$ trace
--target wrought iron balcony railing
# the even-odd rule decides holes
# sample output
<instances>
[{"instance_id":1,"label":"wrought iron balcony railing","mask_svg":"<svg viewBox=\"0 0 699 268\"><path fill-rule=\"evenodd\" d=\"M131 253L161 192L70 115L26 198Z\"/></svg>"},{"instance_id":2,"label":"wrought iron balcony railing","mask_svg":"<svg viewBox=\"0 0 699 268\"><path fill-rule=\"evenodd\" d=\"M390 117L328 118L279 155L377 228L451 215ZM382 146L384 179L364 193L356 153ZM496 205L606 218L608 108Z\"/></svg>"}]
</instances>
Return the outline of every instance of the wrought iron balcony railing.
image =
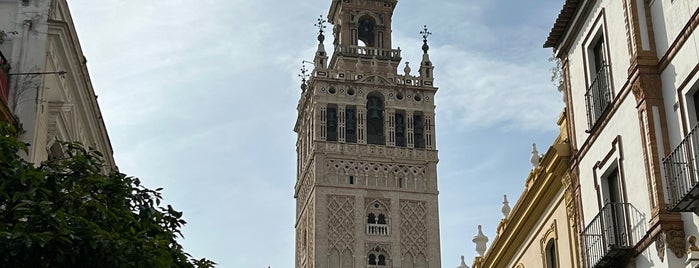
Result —
<instances>
[{"instance_id":1,"label":"wrought iron balcony railing","mask_svg":"<svg viewBox=\"0 0 699 268\"><path fill-rule=\"evenodd\" d=\"M390 59L399 60L401 57L401 50L395 49L388 49L368 47L360 46L355 46L352 45L348 46L336 46L335 51L338 55L351 56L365 56L369 58L376 57L380 59Z\"/></svg>"},{"instance_id":2,"label":"wrought iron balcony railing","mask_svg":"<svg viewBox=\"0 0 699 268\"><path fill-rule=\"evenodd\" d=\"M366 233L369 235L373 235L386 236L390 235L390 230L389 225L385 224L375 224L367 223L366 228Z\"/></svg>"},{"instance_id":3,"label":"wrought iron balcony railing","mask_svg":"<svg viewBox=\"0 0 699 268\"><path fill-rule=\"evenodd\" d=\"M698 169L699 137L697 131L699 124L697 124L690 132L670 154L663 159L663 163L667 184L669 203L669 211L694 211L699 204L699 196Z\"/></svg>"},{"instance_id":4,"label":"wrought iron balcony railing","mask_svg":"<svg viewBox=\"0 0 699 268\"><path fill-rule=\"evenodd\" d=\"M588 120L588 130L592 130L593 127L602 115L611 102L611 94L609 76L609 65L604 64L602 67L597 73L585 95Z\"/></svg>"},{"instance_id":5,"label":"wrought iron balcony railing","mask_svg":"<svg viewBox=\"0 0 699 268\"><path fill-rule=\"evenodd\" d=\"M631 252L642 236L645 235L646 229L644 221L644 216L634 207L628 203L607 203L602 209L585 228L581 235L584 267L588 268L609 267L617 267L615 262L625 255Z\"/></svg>"}]
</instances>

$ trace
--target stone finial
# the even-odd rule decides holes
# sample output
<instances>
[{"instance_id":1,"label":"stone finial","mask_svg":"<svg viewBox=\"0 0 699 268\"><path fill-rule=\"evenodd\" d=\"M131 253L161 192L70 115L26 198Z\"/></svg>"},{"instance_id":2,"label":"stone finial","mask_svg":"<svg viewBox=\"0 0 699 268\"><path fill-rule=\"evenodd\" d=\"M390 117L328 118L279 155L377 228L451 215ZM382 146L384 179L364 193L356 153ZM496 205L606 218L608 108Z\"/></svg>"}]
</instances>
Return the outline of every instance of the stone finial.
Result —
<instances>
[{"instance_id":1,"label":"stone finial","mask_svg":"<svg viewBox=\"0 0 699 268\"><path fill-rule=\"evenodd\" d=\"M509 203L507 199L507 195L504 195L503 207L502 207L501 211L506 219L509 215L511 211L511 206L510 208Z\"/></svg>"},{"instance_id":2,"label":"stone finial","mask_svg":"<svg viewBox=\"0 0 699 268\"><path fill-rule=\"evenodd\" d=\"M698 238L692 235L688 237L688 243L689 245L688 252L697 251L699 251L699 247L697 247L696 243Z\"/></svg>"},{"instance_id":3,"label":"stone finial","mask_svg":"<svg viewBox=\"0 0 699 268\"><path fill-rule=\"evenodd\" d=\"M406 62L405 64L404 73L405 71L405 76L409 76L411 71L411 69L409 65L409 62Z\"/></svg>"},{"instance_id":4,"label":"stone finial","mask_svg":"<svg viewBox=\"0 0 699 268\"><path fill-rule=\"evenodd\" d=\"M541 158L538 151L535 142L532 147L533 147L532 151L532 155L530 159L531 163L533 167L534 168L538 167L540 162Z\"/></svg>"},{"instance_id":5,"label":"stone finial","mask_svg":"<svg viewBox=\"0 0 699 268\"><path fill-rule=\"evenodd\" d=\"M479 256L483 257L485 253L487 248L486 244L489 240L488 237L483 234L481 225L479 225L478 228L478 233L477 235L473 237L472 242L476 244L476 251L479 255Z\"/></svg>"},{"instance_id":6,"label":"stone finial","mask_svg":"<svg viewBox=\"0 0 699 268\"><path fill-rule=\"evenodd\" d=\"M468 268L470 267L466 265L465 262L464 256L461 256L461 264L456 268Z\"/></svg>"}]
</instances>

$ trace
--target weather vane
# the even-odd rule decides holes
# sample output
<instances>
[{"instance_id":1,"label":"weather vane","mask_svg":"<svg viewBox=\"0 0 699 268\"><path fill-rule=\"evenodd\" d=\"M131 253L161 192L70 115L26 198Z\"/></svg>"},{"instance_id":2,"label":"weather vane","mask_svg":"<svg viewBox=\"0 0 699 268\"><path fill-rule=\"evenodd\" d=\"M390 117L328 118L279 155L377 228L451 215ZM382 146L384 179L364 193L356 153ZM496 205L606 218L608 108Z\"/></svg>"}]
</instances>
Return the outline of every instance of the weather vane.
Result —
<instances>
[{"instance_id":1,"label":"weather vane","mask_svg":"<svg viewBox=\"0 0 699 268\"><path fill-rule=\"evenodd\" d=\"M317 20L317 22L314 26L318 27L319 29L318 41L322 43L325 39L324 32L326 27L325 24L327 22L323 17L321 14L320 16Z\"/></svg>"},{"instance_id":2,"label":"weather vane","mask_svg":"<svg viewBox=\"0 0 699 268\"><path fill-rule=\"evenodd\" d=\"M429 48L428 43L427 45L427 40L430 35L432 35L432 33L428 31L428 29L427 25L424 25L424 29L419 33L422 35L423 39L423 43L422 50L426 53L428 52Z\"/></svg>"},{"instance_id":3,"label":"weather vane","mask_svg":"<svg viewBox=\"0 0 699 268\"><path fill-rule=\"evenodd\" d=\"M306 92L305 91L307 88L307 84L306 82L310 76L308 73L308 70L305 65L307 61L303 60L302 62L302 66L300 70L301 72L298 76L301 78L302 82L301 86L302 92Z\"/></svg>"}]
</instances>

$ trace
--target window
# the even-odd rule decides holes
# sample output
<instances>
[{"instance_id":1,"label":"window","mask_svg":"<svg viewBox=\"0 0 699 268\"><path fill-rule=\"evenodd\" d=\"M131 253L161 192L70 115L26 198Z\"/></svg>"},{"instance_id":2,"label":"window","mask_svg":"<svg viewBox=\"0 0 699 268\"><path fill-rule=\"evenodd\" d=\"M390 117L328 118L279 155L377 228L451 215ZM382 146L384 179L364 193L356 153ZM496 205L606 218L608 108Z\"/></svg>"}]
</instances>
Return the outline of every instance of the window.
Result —
<instances>
[{"instance_id":1,"label":"window","mask_svg":"<svg viewBox=\"0 0 699 268\"><path fill-rule=\"evenodd\" d=\"M611 102L611 92L609 74L609 62L606 53L606 46L604 37L600 29L587 51L588 53L588 62L590 75L589 80L589 87L585 93L589 129L590 131L602 115Z\"/></svg>"},{"instance_id":2,"label":"window","mask_svg":"<svg viewBox=\"0 0 699 268\"><path fill-rule=\"evenodd\" d=\"M377 265L376 259L376 255L372 254L370 254L369 257L368 264L371 265Z\"/></svg>"},{"instance_id":3,"label":"window","mask_svg":"<svg viewBox=\"0 0 699 268\"><path fill-rule=\"evenodd\" d=\"M345 135L345 139L347 143L356 143L357 141L357 136L356 129L357 125L356 112L356 108L353 106L348 106L345 111L345 120L346 124Z\"/></svg>"},{"instance_id":4,"label":"window","mask_svg":"<svg viewBox=\"0 0 699 268\"><path fill-rule=\"evenodd\" d=\"M351 176L350 174L349 179L349 184L351 185L355 184L354 176Z\"/></svg>"},{"instance_id":5,"label":"window","mask_svg":"<svg viewBox=\"0 0 699 268\"><path fill-rule=\"evenodd\" d=\"M413 116L414 132L414 147L417 148L425 148L424 124L424 117L420 114L416 114Z\"/></svg>"},{"instance_id":6,"label":"window","mask_svg":"<svg viewBox=\"0 0 699 268\"><path fill-rule=\"evenodd\" d=\"M376 223L376 219L375 214L371 213L369 213L367 217L367 223L372 224Z\"/></svg>"},{"instance_id":7,"label":"window","mask_svg":"<svg viewBox=\"0 0 699 268\"><path fill-rule=\"evenodd\" d=\"M406 127L405 120L405 116L404 114L401 110L400 112L396 112L395 117L395 138L396 146L403 147L407 146L406 145L406 138L405 131Z\"/></svg>"},{"instance_id":8,"label":"window","mask_svg":"<svg viewBox=\"0 0 699 268\"><path fill-rule=\"evenodd\" d=\"M556 247L554 239L550 239L546 246L545 252L546 256L545 255L546 261L546 268L557 268L558 261L557 256Z\"/></svg>"},{"instance_id":9,"label":"window","mask_svg":"<svg viewBox=\"0 0 699 268\"><path fill-rule=\"evenodd\" d=\"M338 128L337 107L334 105L329 105L327 108L327 114L326 112L327 120L327 141L337 141L338 139Z\"/></svg>"},{"instance_id":10,"label":"window","mask_svg":"<svg viewBox=\"0 0 699 268\"><path fill-rule=\"evenodd\" d=\"M363 42L366 47L375 47L375 41L376 37L375 32L375 27L376 23L372 16L366 15L361 17L358 21L358 39Z\"/></svg>"},{"instance_id":11,"label":"window","mask_svg":"<svg viewBox=\"0 0 699 268\"><path fill-rule=\"evenodd\" d=\"M384 131L384 127L383 102L381 98L375 95L370 95L367 99L367 143L370 144L385 145Z\"/></svg>"}]
</instances>

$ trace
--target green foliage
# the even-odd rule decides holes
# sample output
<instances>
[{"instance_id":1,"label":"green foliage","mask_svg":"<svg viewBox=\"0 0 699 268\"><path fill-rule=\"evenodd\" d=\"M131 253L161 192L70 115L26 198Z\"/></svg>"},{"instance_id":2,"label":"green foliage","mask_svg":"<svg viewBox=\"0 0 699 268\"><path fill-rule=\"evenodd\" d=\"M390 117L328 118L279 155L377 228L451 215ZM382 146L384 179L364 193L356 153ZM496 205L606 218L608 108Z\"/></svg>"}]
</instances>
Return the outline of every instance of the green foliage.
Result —
<instances>
[{"instance_id":1,"label":"green foliage","mask_svg":"<svg viewBox=\"0 0 699 268\"><path fill-rule=\"evenodd\" d=\"M213 267L216 263L205 259L196 260L186 253L176 239L182 235L180 229L186 223L182 218L182 213L169 206L161 206L162 197L159 189L153 190L143 187L138 179L118 172L107 173L103 171L102 155L77 143L62 143L67 152L65 158L50 160L37 167L19 157L18 152L27 150L27 146L16 139L16 132L11 125L0 121L0 267L207 267Z\"/></svg>"}]
</instances>

